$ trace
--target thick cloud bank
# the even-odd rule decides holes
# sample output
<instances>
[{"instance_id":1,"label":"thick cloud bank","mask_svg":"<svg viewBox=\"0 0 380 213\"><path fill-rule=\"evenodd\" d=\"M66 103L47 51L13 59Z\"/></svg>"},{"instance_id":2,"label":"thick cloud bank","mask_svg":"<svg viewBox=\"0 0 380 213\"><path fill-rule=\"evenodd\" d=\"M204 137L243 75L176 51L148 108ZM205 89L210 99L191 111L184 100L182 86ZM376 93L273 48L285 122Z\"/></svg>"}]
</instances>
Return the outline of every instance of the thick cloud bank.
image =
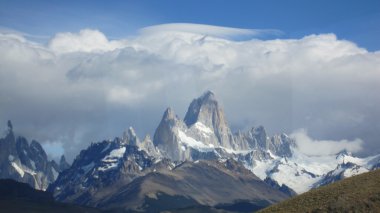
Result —
<instances>
[{"instance_id":1,"label":"thick cloud bank","mask_svg":"<svg viewBox=\"0 0 380 213\"><path fill-rule=\"evenodd\" d=\"M85 52L89 53L94 52L103 52L115 50L115 49L124 47L123 42L119 41L109 41L105 35L99 31L95 30L84 29L77 33L58 33L49 43L48 48L54 52L59 54L60 53Z\"/></svg>"},{"instance_id":2,"label":"thick cloud bank","mask_svg":"<svg viewBox=\"0 0 380 213\"><path fill-rule=\"evenodd\" d=\"M110 40L101 31L85 29L77 33L59 33L46 45L32 43L22 36L13 34L0 34L0 121L5 124L7 118L12 120L16 131L45 143L57 150L60 143L69 157L77 154L79 149L85 147L91 142L120 135L125 127L134 126L141 138L147 133L152 134L167 106L171 106L182 118L190 101L208 89L213 90L224 107L227 118L234 130L262 124L270 133L281 132L290 133L299 128L308 129L310 135L326 144L331 140L339 141L332 146L326 145L326 154L342 148L358 151L356 144L339 140L343 138L349 140L362 139L363 153L380 152L380 95L380 52L369 52L352 42L338 39L334 34L311 35L298 39L287 39L234 41L230 38L235 34L254 33L254 31L207 26L198 28L191 25L165 25L143 29L138 36L120 40ZM305 146L312 140L304 133L295 133L296 137L306 139Z\"/></svg>"}]
</instances>

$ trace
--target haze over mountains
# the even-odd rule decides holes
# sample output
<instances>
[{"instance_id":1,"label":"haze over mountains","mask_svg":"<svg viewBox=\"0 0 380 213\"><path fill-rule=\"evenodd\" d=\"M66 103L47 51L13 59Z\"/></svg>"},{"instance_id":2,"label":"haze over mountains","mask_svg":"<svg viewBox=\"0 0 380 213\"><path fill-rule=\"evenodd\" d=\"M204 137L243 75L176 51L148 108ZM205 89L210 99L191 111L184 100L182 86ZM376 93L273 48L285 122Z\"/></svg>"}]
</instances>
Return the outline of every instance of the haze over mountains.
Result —
<instances>
[{"instance_id":1,"label":"haze over mountains","mask_svg":"<svg viewBox=\"0 0 380 213\"><path fill-rule=\"evenodd\" d=\"M194 206L208 206L228 208L232 206L248 205L252 211L283 200L297 193L302 193L314 188L348 177L378 168L380 164L380 155L358 158L343 150L340 153L314 156L307 155L300 151L294 139L283 133L269 136L263 126L253 127L246 131L232 132L225 118L223 110L213 92L208 91L191 102L184 119L179 118L171 108L166 109L152 139L148 135L141 141L132 127L128 128L121 137L91 144L87 149L81 151L69 168L63 158L59 166L53 161L48 161L45 153L35 140L30 144L22 137L14 138L12 123L8 124L8 131L5 138L1 139L2 177L8 177L31 184L34 188L45 189L50 184L48 189L57 200L107 209L128 209L146 211L154 209L168 210L168 204L177 203L172 208L184 208Z\"/></svg>"}]
</instances>

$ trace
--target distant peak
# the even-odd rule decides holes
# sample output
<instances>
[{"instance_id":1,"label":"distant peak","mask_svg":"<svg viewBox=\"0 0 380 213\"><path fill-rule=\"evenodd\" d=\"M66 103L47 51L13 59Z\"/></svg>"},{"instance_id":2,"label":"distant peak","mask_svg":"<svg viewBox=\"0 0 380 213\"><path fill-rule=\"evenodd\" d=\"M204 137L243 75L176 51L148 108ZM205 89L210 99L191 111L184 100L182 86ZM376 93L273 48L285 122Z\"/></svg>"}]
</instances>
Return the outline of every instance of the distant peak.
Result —
<instances>
[{"instance_id":1,"label":"distant peak","mask_svg":"<svg viewBox=\"0 0 380 213\"><path fill-rule=\"evenodd\" d=\"M345 149L343 149L343 150L339 152L336 154L338 159L339 156L352 156L352 153L349 152Z\"/></svg>"},{"instance_id":2,"label":"distant peak","mask_svg":"<svg viewBox=\"0 0 380 213\"><path fill-rule=\"evenodd\" d=\"M208 90L204 92L203 95L204 96L214 96L215 94L212 90Z\"/></svg>"},{"instance_id":3,"label":"distant peak","mask_svg":"<svg viewBox=\"0 0 380 213\"><path fill-rule=\"evenodd\" d=\"M135 145L137 144L139 140L135 132L134 128L130 126L127 130L124 131L123 138L123 143L126 143L131 145Z\"/></svg>"},{"instance_id":4,"label":"distant peak","mask_svg":"<svg viewBox=\"0 0 380 213\"><path fill-rule=\"evenodd\" d=\"M204 101L211 100L216 100L215 95L211 90L206 90L208 91L204 92L202 96L197 99Z\"/></svg>"},{"instance_id":5,"label":"distant peak","mask_svg":"<svg viewBox=\"0 0 380 213\"><path fill-rule=\"evenodd\" d=\"M202 115L203 119L207 119L208 120L212 119L212 114L214 113L219 114L216 112L220 111L220 109L214 93L209 90L204 93L198 98L194 99L191 103L185 116L184 120L187 126L190 126L195 123L200 119L200 115L203 108L205 114ZM212 122L207 122L204 124L209 124Z\"/></svg>"},{"instance_id":6,"label":"distant peak","mask_svg":"<svg viewBox=\"0 0 380 213\"><path fill-rule=\"evenodd\" d=\"M136 137L136 134L134 129L132 129L134 128L130 126L128 129L128 135L135 137Z\"/></svg>"},{"instance_id":7,"label":"distant peak","mask_svg":"<svg viewBox=\"0 0 380 213\"><path fill-rule=\"evenodd\" d=\"M260 125L256 127L252 127L251 131L252 130L254 132L265 132L265 130L264 126Z\"/></svg>"},{"instance_id":8,"label":"distant peak","mask_svg":"<svg viewBox=\"0 0 380 213\"><path fill-rule=\"evenodd\" d=\"M13 126L11 120L9 120L7 121L8 131L12 132L11 131L13 130Z\"/></svg>"},{"instance_id":9,"label":"distant peak","mask_svg":"<svg viewBox=\"0 0 380 213\"><path fill-rule=\"evenodd\" d=\"M61 170L62 171L67 169L71 166L70 165L66 160L65 156L63 154L60 159L59 166L59 167Z\"/></svg>"},{"instance_id":10,"label":"distant peak","mask_svg":"<svg viewBox=\"0 0 380 213\"><path fill-rule=\"evenodd\" d=\"M144 141L151 141L151 136L148 134L147 134L144 139Z\"/></svg>"},{"instance_id":11,"label":"distant peak","mask_svg":"<svg viewBox=\"0 0 380 213\"><path fill-rule=\"evenodd\" d=\"M61 162L66 162L66 160L64 155L61 155L60 162L63 163Z\"/></svg>"},{"instance_id":12,"label":"distant peak","mask_svg":"<svg viewBox=\"0 0 380 213\"><path fill-rule=\"evenodd\" d=\"M38 141L34 140L32 140L30 145L34 147L42 148L42 147Z\"/></svg>"},{"instance_id":13,"label":"distant peak","mask_svg":"<svg viewBox=\"0 0 380 213\"><path fill-rule=\"evenodd\" d=\"M163 118L164 117L166 119L174 119L176 116L174 110L171 108L169 107L165 110Z\"/></svg>"}]
</instances>

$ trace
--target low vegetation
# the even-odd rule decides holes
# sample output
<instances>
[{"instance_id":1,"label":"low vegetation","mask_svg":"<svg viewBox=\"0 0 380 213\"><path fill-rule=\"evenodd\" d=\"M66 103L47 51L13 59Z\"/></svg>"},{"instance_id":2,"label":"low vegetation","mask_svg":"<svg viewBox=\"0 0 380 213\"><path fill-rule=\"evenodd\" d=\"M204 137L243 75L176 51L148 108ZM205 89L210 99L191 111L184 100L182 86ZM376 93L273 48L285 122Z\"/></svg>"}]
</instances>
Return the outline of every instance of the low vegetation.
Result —
<instances>
[{"instance_id":1,"label":"low vegetation","mask_svg":"<svg viewBox=\"0 0 380 213\"><path fill-rule=\"evenodd\" d=\"M310 191L285 201L262 210L260 213L275 212L380 212L380 170L377 170L359 175L325 186Z\"/></svg>"}]
</instances>

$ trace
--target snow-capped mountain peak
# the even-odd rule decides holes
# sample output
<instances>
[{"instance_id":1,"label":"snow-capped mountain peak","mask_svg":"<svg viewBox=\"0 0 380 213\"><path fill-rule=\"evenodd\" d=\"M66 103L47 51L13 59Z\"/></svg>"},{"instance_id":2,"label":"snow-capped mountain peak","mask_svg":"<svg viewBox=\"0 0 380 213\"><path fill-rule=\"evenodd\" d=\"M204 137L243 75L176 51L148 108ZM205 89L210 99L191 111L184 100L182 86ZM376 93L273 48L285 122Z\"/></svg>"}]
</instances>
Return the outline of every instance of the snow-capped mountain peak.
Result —
<instances>
[{"instance_id":1,"label":"snow-capped mountain peak","mask_svg":"<svg viewBox=\"0 0 380 213\"><path fill-rule=\"evenodd\" d=\"M171 107L168 107L165 111L163 116L163 120L176 120L178 118L174 111Z\"/></svg>"},{"instance_id":2,"label":"snow-capped mountain peak","mask_svg":"<svg viewBox=\"0 0 380 213\"><path fill-rule=\"evenodd\" d=\"M194 99L191 103L185 116L184 120L187 126L190 126L195 123L199 120L202 112L200 111L205 110L211 111L218 110L219 107L215 97L214 93L210 91L208 91L198 98ZM208 117L205 118L208 119Z\"/></svg>"},{"instance_id":3,"label":"snow-capped mountain peak","mask_svg":"<svg viewBox=\"0 0 380 213\"><path fill-rule=\"evenodd\" d=\"M134 127L130 127L125 131L124 131L122 139L122 142L125 143L136 146L140 143L140 141L136 134L134 129L132 128Z\"/></svg>"},{"instance_id":4,"label":"snow-capped mountain peak","mask_svg":"<svg viewBox=\"0 0 380 213\"><path fill-rule=\"evenodd\" d=\"M188 110L185 116L184 121L188 128L192 128L194 126L193 130L200 130L201 134L205 133L209 133L209 139L207 140L200 138L195 138L199 140L206 141L206 145L211 144L215 146L219 146L230 149L237 149L241 148L235 144L233 136L231 131L225 118L224 113L217 100L213 92L208 91L198 98L194 99L189 105Z\"/></svg>"},{"instance_id":5,"label":"snow-capped mountain peak","mask_svg":"<svg viewBox=\"0 0 380 213\"><path fill-rule=\"evenodd\" d=\"M189 106L187 112L185 116L184 121L188 127L189 127L197 122L201 122L209 127L215 127L219 123L223 125L227 123L224 119L224 114L219 106L218 102L215 97L214 92L208 91L198 98L193 100Z\"/></svg>"}]
</instances>

